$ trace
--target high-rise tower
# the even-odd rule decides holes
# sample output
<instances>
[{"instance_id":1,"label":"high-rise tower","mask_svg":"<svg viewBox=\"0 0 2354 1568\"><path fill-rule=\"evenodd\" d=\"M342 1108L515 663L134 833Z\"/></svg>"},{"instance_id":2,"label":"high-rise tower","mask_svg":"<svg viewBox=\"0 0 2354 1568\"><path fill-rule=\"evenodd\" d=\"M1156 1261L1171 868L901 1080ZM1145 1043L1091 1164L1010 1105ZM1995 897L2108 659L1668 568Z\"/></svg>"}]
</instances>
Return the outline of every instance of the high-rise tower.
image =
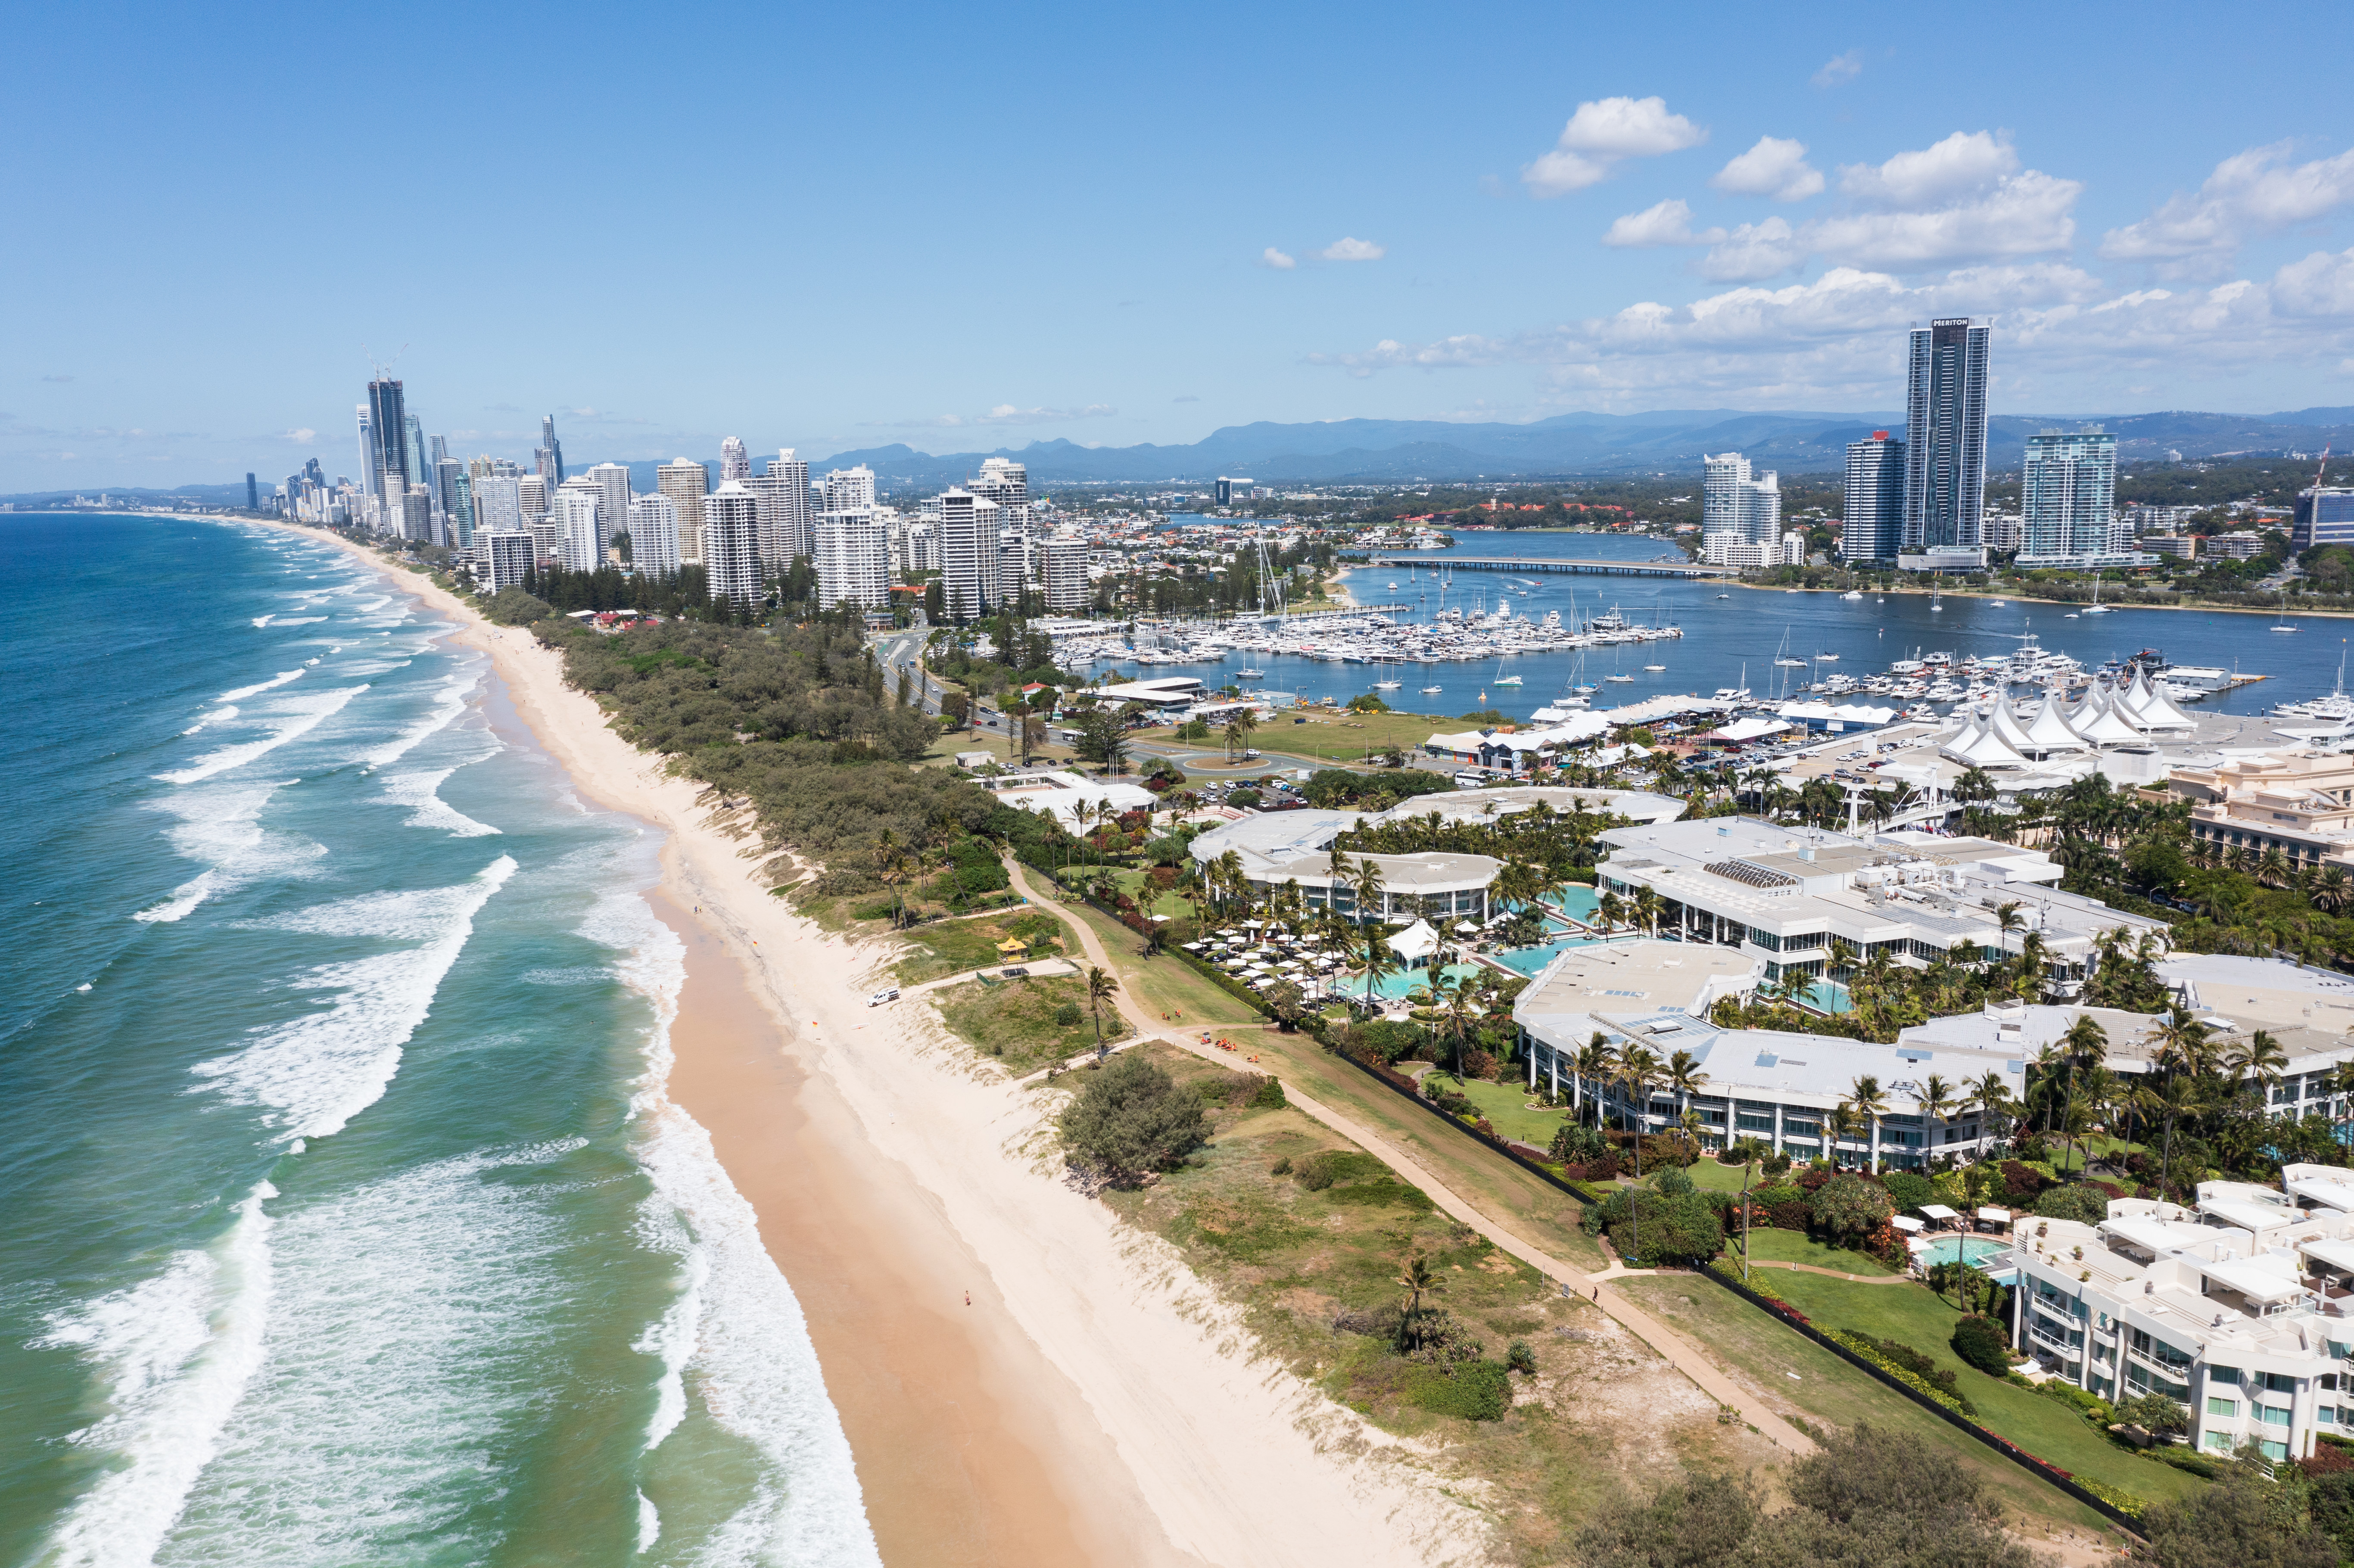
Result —
<instances>
[{"instance_id":1,"label":"high-rise tower","mask_svg":"<svg viewBox=\"0 0 2354 1568\"><path fill-rule=\"evenodd\" d=\"M751 477L748 455L744 442L738 437L730 436L724 439L721 447L721 482L742 482Z\"/></svg>"},{"instance_id":2,"label":"high-rise tower","mask_svg":"<svg viewBox=\"0 0 2354 1568\"><path fill-rule=\"evenodd\" d=\"M2116 468L2116 436L2109 431L2094 429L2071 432L2046 430L2027 438L2021 472L2021 564L2089 566L2092 558L2111 554Z\"/></svg>"},{"instance_id":3,"label":"high-rise tower","mask_svg":"<svg viewBox=\"0 0 2354 1568\"><path fill-rule=\"evenodd\" d=\"M1927 568L1983 567L1985 559L1982 525L1988 411L1987 396L1990 326L1974 325L1967 317L1937 319L1925 328L1914 328L1910 336L1907 449L1903 547L1921 554Z\"/></svg>"},{"instance_id":4,"label":"high-rise tower","mask_svg":"<svg viewBox=\"0 0 2354 1568\"><path fill-rule=\"evenodd\" d=\"M713 599L726 599L741 609L756 607L764 598L765 583L758 554L758 519L756 497L740 482L726 482L702 501L701 556L706 571L709 593Z\"/></svg>"},{"instance_id":5,"label":"high-rise tower","mask_svg":"<svg viewBox=\"0 0 2354 1568\"><path fill-rule=\"evenodd\" d=\"M560 443L555 432L552 415L544 415L541 445L535 451L535 469L546 482L551 492L563 482L566 476Z\"/></svg>"},{"instance_id":6,"label":"high-rise tower","mask_svg":"<svg viewBox=\"0 0 2354 1568\"><path fill-rule=\"evenodd\" d=\"M660 466L657 471L657 490L673 501L678 519L682 561L692 564L702 563L702 522L705 515L703 503L709 488L709 472L703 464L683 457Z\"/></svg>"},{"instance_id":7,"label":"high-rise tower","mask_svg":"<svg viewBox=\"0 0 2354 1568\"><path fill-rule=\"evenodd\" d=\"M400 506L411 477L406 451L407 423L401 381L379 378L368 384L368 422L373 437L375 458L373 479L375 498L395 510Z\"/></svg>"},{"instance_id":8,"label":"high-rise tower","mask_svg":"<svg viewBox=\"0 0 2354 1568\"><path fill-rule=\"evenodd\" d=\"M1865 440L1850 443L1846 449L1845 492L1840 552L1847 562L1895 562L1903 550L1906 443L1880 429Z\"/></svg>"}]
</instances>

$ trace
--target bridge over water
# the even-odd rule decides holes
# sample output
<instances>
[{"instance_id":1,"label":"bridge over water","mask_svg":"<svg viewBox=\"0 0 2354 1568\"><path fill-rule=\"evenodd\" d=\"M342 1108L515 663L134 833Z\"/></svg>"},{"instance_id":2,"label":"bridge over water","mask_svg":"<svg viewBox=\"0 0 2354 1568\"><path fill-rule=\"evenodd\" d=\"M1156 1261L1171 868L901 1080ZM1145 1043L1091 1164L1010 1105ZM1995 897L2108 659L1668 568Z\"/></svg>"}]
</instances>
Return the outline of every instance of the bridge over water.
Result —
<instances>
[{"instance_id":1,"label":"bridge over water","mask_svg":"<svg viewBox=\"0 0 2354 1568\"><path fill-rule=\"evenodd\" d=\"M1449 571L1462 569L1511 573L1564 573L1686 578L1715 577L1736 574L1740 568L1681 560L1640 561L1557 558L1469 557L1418 552L1352 556L1345 553L1339 558L1377 567L1431 567L1444 565Z\"/></svg>"}]
</instances>

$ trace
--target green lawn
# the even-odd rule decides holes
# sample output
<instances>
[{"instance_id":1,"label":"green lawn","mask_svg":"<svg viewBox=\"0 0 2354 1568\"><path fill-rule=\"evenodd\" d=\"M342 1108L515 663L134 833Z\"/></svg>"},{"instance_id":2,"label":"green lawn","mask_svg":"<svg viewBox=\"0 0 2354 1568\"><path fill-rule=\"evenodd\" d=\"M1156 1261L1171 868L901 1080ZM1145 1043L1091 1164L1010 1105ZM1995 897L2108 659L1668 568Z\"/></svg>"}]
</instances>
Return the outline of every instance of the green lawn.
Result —
<instances>
[{"instance_id":1,"label":"green lawn","mask_svg":"<svg viewBox=\"0 0 2354 1568\"><path fill-rule=\"evenodd\" d=\"M2117 1541L2120 1532L2097 1515L1721 1287L1690 1276L1666 1275L1619 1280L1617 1288L1706 1349L1716 1361L1745 1375L1772 1400L1794 1406L1810 1419L1844 1427L1869 1422L1875 1429L1914 1436L1950 1454L1980 1477L1992 1499L2023 1523L2094 1531ZM2164 1477L2190 1478L2154 1462L2128 1461ZM1971 1372L1973 1398L1988 1378ZM2168 1495L2153 1487L2142 1489L2145 1496ZM1775 1283L1797 1277L1777 1270Z\"/></svg>"},{"instance_id":2,"label":"green lawn","mask_svg":"<svg viewBox=\"0 0 2354 1568\"><path fill-rule=\"evenodd\" d=\"M1003 1062L1009 1071L1018 1075L1094 1047L1097 1039L1088 1009L1085 980L1073 975L985 982L978 980L928 993L952 1032ZM1114 1043L1129 1033L1115 1009L1108 1004L1102 1010L1102 1039ZM1057 1022L1056 1011L1067 1002L1076 1008L1076 1022Z\"/></svg>"},{"instance_id":3,"label":"green lawn","mask_svg":"<svg viewBox=\"0 0 2354 1568\"><path fill-rule=\"evenodd\" d=\"M1031 958L1067 955L1068 933L1052 914L1024 906L1005 915L988 918L951 919L917 927L901 934L907 947L893 970L900 983L915 983L999 964L1002 960L996 944L1015 934L1032 942Z\"/></svg>"},{"instance_id":4,"label":"green lawn","mask_svg":"<svg viewBox=\"0 0 2354 1568\"><path fill-rule=\"evenodd\" d=\"M1473 1078L1460 1085L1461 1091L1501 1135L1546 1149L1567 1117L1564 1109L1548 1107L1532 1098L1523 1083L1516 1081L1500 1084ZM1436 1075L1452 1087L1457 1082L1449 1072Z\"/></svg>"},{"instance_id":5,"label":"green lawn","mask_svg":"<svg viewBox=\"0 0 2354 1568\"><path fill-rule=\"evenodd\" d=\"M1845 1329L1905 1343L1957 1372L1962 1392L1978 1408L1980 1423L2038 1457L2074 1474L2088 1476L2153 1500L2181 1495L2202 1485L2193 1477L2115 1445L2064 1404L1971 1369L1953 1354L1948 1340L1960 1312L1921 1285L1860 1285L1817 1275L1772 1271L1772 1289L1821 1329Z\"/></svg>"},{"instance_id":6,"label":"green lawn","mask_svg":"<svg viewBox=\"0 0 2354 1568\"><path fill-rule=\"evenodd\" d=\"M1865 1276L1887 1276L1892 1272L1867 1254L1826 1245L1799 1232L1753 1225L1750 1234L1751 1257L1755 1260L1768 1260L1803 1264ZM1772 1276L1776 1290L1787 1271L1777 1271Z\"/></svg>"}]
</instances>

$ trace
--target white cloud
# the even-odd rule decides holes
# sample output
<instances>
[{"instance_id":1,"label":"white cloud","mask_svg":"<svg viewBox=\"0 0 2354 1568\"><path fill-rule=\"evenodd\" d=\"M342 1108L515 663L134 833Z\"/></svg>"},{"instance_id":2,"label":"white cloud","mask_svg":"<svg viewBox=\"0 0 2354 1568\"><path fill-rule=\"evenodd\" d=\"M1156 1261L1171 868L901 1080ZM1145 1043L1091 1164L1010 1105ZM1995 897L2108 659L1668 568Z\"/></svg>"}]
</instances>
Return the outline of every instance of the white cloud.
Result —
<instances>
[{"instance_id":1,"label":"white cloud","mask_svg":"<svg viewBox=\"0 0 2354 1568\"><path fill-rule=\"evenodd\" d=\"M1798 241L1789 223L1779 217L1769 217L1760 224L1742 224L1729 235L1715 231L1721 237L1698 267L1702 276L1715 281L1755 281L1785 272L1800 264L1808 254L1806 246Z\"/></svg>"},{"instance_id":2,"label":"white cloud","mask_svg":"<svg viewBox=\"0 0 2354 1568\"><path fill-rule=\"evenodd\" d=\"M1612 248L1649 248L1712 243L1725 237L1723 229L1714 229L1696 234L1691 228L1691 212L1688 204L1681 199L1668 199L1638 213L1625 215L1616 219L1601 241Z\"/></svg>"},{"instance_id":3,"label":"white cloud","mask_svg":"<svg viewBox=\"0 0 2354 1568\"><path fill-rule=\"evenodd\" d=\"M1580 103L1553 150L1522 169L1522 181L1538 198L1557 196L1600 183L1622 159L1661 155L1696 146L1706 140L1707 132L1682 116L1670 112L1660 96L1638 100L1623 96Z\"/></svg>"},{"instance_id":4,"label":"white cloud","mask_svg":"<svg viewBox=\"0 0 2354 1568\"><path fill-rule=\"evenodd\" d=\"M1115 417L1119 410L1114 406L1097 404L1076 408L1025 408L1007 402L975 416L949 414L919 418L893 421L886 428L906 429L959 429L973 427L1056 424L1083 419Z\"/></svg>"},{"instance_id":5,"label":"white cloud","mask_svg":"<svg viewBox=\"0 0 2354 1568\"><path fill-rule=\"evenodd\" d=\"M1860 75L1863 68L1863 52L1861 48L1850 50L1827 61L1810 79L1811 85L1818 89L1828 89L1843 83Z\"/></svg>"},{"instance_id":6,"label":"white cloud","mask_svg":"<svg viewBox=\"0 0 2354 1568\"><path fill-rule=\"evenodd\" d=\"M305 445L313 443L316 439L316 430L309 428L302 428L285 431L281 438L293 444Z\"/></svg>"},{"instance_id":7,"label":"white cloud","mask_svg":"<svg viewBox=\"0 0 2354 1568\"><path fill-rule=\"evenodd\" d=\"M2216 276L2227 269L2243 239L2313 220L2354 201L2354 150L2299 165L2288 165L2289 143L2252 148L2221 162L2196 193L2178 193L2148 217L2105 235L2100 249L2105 259L2156 263L2171 276Z\"/></svg>"},{"instance_id":8,"label":"white cloud","mask_svg":"<svg viewBox=\"0 0 2354 1568\"><path fill-rule=\"evenodd\" d=\"M2031 170L1998 180L1992 188L1972 199L1925 211L1870 211L1826 217L1806 225L1800 236L1809 250L1850 265L1912 271L1973 261L2030 256L2064 249L2074 240L2073 209L2083 185Z\"/></svg>"},{"instance_id":9,"label":"white cloud","mask_svg":"<svg viewBox=\"0 0 2354 1568\"><path fill-rule=\"evenodd\" d=\"M2119 290L2063 261L2030 261L1952 270L1913 284L1887 272L1844 267L1778 289L1738 287L1682 305L1639 302L1610 314L1502 337L1458 335L1416 344L1384 339L1366 352L1314 355L1312 361L1363 376L1395 368L1434 369L1519 364L1538 367L1556 397L1586 406L1660 406L1659 399L1736 396L1748 407L1886 406L1900 384L1904 328L1940 314L1993 317L2000 373L2010 384L2063 374L2100 379L2140 372L2159 382L2232 375L2266 363L2333 366L2354 351L2354 251L2314 254L2280 269L2269 281L2243 279L2204 291Z\"/></svg>"},{"instance_id":10,"label":"white cloud","mask_svg":"<svg viewBox=\"0 0 2354 1568\"><path fill-rule=\"evenodd\" d=\"M2007 136L1956 132L1925 150L1899 153L1880 165L1843 165L1840 170L1842 189L1852 196L1897 207L1920 207L1980 191L2020 168L2020 161Z\"/></svg>"},{"instance_id":11,"label":"white cloud","mask_svg":"<svg viewBox=\"0 0 2354 1568\"><path fill-rule=\"evenodd\" d=\"M1287 270L1296 269L1297 259L1270 245L1265 249L1260 259L1260 264L1270 269Z\"/></svg>"},{"instance_id":12,"label":"white cloud","mask_svg":"<svg viewBox=\"0 0 2354 1568\"><path fill-rule=\"evenodd\" d=\"M1345 237L1319 252L1325 260L1348 262L1378 260L1385 255L1385 248L1376 243Z\"/></svg>"},{"instance_id":13,"label":"white cloud","mask_svg":"<svg viewBox=\"0 0 2354 1568\"><path fill-rule=\"evenodd\" d=\"M1710 182L1712 187L1729 194L1768 196L1778 201L1796 201L1819 194L1825 188L1824 175L1805 162L1806 146L1798 141L1766 135L1748 150L1730 161Z\"/></svg>"}]
</instances>

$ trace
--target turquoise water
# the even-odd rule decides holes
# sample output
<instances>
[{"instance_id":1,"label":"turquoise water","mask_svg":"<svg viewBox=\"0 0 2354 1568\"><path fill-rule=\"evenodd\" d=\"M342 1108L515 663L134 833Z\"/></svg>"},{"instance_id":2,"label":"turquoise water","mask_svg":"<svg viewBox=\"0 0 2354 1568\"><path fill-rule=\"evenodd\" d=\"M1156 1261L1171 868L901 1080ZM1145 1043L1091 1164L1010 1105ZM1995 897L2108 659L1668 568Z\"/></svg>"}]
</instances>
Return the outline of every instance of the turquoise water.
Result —
<instances>
[{"instance_id":1,"label":"turquoise water","mask_svg":"<svg viewBox=\"0 0 2354 1568\"><path fill-rule=\"evenodd\" d=\"M1583 922L1591 923L1598 904L1598 895L1593 886L1580 884L1568 884L1557 890L1553 900L1568 914Z\"/></svg>"},{"instance_id":2,"label":"turquoise water","mask_svg":"<svg viewBox=\"0 0 2354 1568\"><path fill-rule=\"evenodd\" d=\"M1500 951L1495 955L1498 961L1518 973L1533 977L1563 951L1575 948L1597 945L1599 938L1572 938L1537 947Z\"/></svg>"},{"instance_id":3,"label":"turquoise water","mask_svg":"<svg viewBox=\"0 0 2354 1568\"><path fill-rule=\"evenodd\" d=\"M1925 1265L1956 1262L1957 1250L1965 1261L1976 1265L2008 1249L2008 1244L1991 1238L1949 1234L1930 1238L1925 1248L1918 1255Z\"/></svg>"},{"instance_id":4,"label":"turquoise water","mask_svg":"<svg viewBox=\"0 0 2354 1568\"><path fill-rule=\"evenodd\" d=\"M646 906L657 841L635 821L588 807L504 707L482 662L366 567L321 544L251 525L80 515L0 517L13 675L5 688L17 827L0 852L0 913L11 957L0 980L0 1194L9 1237L0 1307L0 1561L71 1563L875 1563L851 1457L790 1293L696 1126L666 1100L666 1023L683 974L681 944Z\"/></svg>"}]
</instances>

